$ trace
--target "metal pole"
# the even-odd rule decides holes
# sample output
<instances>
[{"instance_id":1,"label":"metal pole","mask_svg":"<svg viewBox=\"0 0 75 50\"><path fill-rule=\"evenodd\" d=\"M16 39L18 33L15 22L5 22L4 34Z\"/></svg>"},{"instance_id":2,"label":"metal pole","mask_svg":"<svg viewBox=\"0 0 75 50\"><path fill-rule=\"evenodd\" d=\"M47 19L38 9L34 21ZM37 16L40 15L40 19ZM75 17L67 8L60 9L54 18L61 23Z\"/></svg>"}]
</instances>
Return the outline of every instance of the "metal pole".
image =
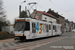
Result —
<instances>
[{"instance_id":1,"label":"metal pole","mask_svg":"<svg viewBox=\"0 0 75 50\"><path fill-rule=\"evenodd\" d=\"M19 19L21 16L21 5L19 5Z\"/></svg>"}]
</instances>

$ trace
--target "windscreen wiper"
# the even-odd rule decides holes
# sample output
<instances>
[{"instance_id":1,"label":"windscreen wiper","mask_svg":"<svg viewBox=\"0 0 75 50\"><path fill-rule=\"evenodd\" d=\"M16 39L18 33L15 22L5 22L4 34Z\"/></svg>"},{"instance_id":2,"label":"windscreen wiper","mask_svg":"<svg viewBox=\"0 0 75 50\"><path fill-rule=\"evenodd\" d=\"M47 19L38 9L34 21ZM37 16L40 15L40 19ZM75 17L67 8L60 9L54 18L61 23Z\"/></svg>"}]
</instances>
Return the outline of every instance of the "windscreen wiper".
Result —
<instances>
[{"instance_id":1,"label":"windscreen wiper","mask_svg":"<svg viewBox=\"0 0 75 50\"><path fill-rule=\"evenodd\" d=\"M24 25L23 25L21 29L17 30L20 31L22 29Z\"/></svg>"}]
</instances>

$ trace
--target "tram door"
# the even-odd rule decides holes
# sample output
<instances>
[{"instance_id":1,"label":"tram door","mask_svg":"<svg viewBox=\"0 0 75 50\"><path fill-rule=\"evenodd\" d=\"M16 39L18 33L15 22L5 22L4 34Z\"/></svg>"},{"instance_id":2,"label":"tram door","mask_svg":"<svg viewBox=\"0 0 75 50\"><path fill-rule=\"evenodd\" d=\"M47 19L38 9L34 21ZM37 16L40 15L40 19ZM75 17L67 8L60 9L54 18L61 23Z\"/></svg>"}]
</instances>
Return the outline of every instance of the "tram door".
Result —
<instances>
[{"instance_id":1,"label":"tram door","mask_svg":"<svg viewBox=\"0 0 75 50\"><path fill-rule=\"evenodd\" d=\"M47 23L46 27L47 37L49 34L49 25Z\"/></svg>"},{"instance_id":2,"label":"tram door","mask_svg":"<svg viewBox=\"0 0 75 50\"><path fill-rule=\"evenodd\" d=\"M36 37L36 23L32 23L32 29L33 37Z\"/></svg>"},{"instance_id":3,"label":"tram door","mask_svg":"<svg viewBox=\"0 0 75 50\"><path fill-rule=\"evenodd\" d=\"M52 36L52 30L51 32L52 27L51 29L51 24L49 24L49 36Z\"/></svg>"},{"instance_id":4,"label":"tram door","mask_svg":"<svg viewBox=\"0 0 75 50\"><path fill-rule=\"evenodd\" d=\"M57 28L57 35L61 34L61 30L60 27L62 26L58 25Z\"/></svg>"},{"instance_id":5,"label":"tram door","mask_svg":"<svg viewBox=\"0 0 75 50\"><path fill-rule=\"evenodd\" d=\"M57 33L56 29L56 25L53 25L53 35L56 35Z\"/></svg>"}]
</instances>

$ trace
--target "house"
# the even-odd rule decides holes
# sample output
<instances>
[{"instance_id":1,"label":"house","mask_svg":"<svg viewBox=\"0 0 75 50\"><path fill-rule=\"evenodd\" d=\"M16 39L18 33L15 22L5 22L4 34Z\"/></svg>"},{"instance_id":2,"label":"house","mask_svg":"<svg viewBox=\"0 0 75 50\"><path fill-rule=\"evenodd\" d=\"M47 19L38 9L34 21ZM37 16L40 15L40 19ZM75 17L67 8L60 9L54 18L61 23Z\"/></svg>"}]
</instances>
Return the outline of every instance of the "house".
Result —
<instances>
[{"instance_id":1,"label":"house","mask_svg":"<svg viewBox=\"0 0 75 50\"><path fill-rule=\"evenodd\" d=\"M69 20L69 29L70 33L74 28L75 30L75 24L72 20L71 23Z\"/></svg>"},{"instance_id":2,"label":"house","mask_svg":"<svg viewBox=\"0 0 75 50\"><path fill-rule=\"evenodd\" d=\"M75 23L73 21L73 29L75 29Z\"/></svg>"},{"instance_id":3,"label":"house","mask_svg":"<svg viewBox=\"0 0 75 50\"><path fill-rule=\"evenodd\" d=\"M35 11L31 14L31 18L34 18L38 20L44 20L48 22L57 23L58 19L54 16L45 12L46 11L41 11L33 10Z\"/></svg>"},{"instance_id":4,"label":"house","mask_svg":"<svg viewBox=\"0 0 75 50\"><path fill-rule=\"evenodd\" d=\"M74 30L75 28L75 22L74 24Z\"/></svg>"},{"instance_id":5,"label":"house","mask_svg":"<svg viewBox=\"0 0 75 50\"><path fill-rule=\"evenodd\" d=\"M55 11L50 9L46 12L54 16L58 19L58 24L59 22L62 26L61 29L62 27L62 32L65 32L65 17L62 16L57 13L59 12L55 13L57 12L53 12Z\"/></svg>"},{"instance_id":6,"label":"house","mask_svg":"<svg viewBox=\"0 0 75 50\"><path fill-rule=\"evenodd\" d=\"M69 32L71 32L71 24L69 20Z\"/></svg>"},{"instance_id":7,"label":"house","mask_svg":"<svg viewBox=\"0 0 75 50\"><path fill-rule=\"evenodd\" d=\"M69 32L69 23L68 19L65 19L65 32Z\"/></svg>"},{"instance_id":8,"label":"house","mask_svg":"<svg viewBox=\"0 0 75 50\"><path fill-rule=\"evenodd\" d=\"M71 32L73 29L73 21L69 22L71 23Z\"/></svg>"}]
</instances>

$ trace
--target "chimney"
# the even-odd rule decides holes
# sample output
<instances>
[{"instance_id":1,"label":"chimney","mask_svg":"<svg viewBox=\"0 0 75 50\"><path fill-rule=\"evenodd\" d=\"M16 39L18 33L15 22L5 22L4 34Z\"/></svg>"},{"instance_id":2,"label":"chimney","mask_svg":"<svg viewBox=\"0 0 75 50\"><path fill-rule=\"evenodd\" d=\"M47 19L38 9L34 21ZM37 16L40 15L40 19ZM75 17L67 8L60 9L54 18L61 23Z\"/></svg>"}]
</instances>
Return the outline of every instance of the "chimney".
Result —
<instances>
[{"instance_id":1,"label":"chimney","mask_svg":"<svg viewBox=\"0 0 75 50\"><path fill-rule=\"evenodd\" d=\"M58 14L58 12L55 13Z\"/></svg>"},{"instance_id":2,"label":"chimney","mask_svg":"<svg viewBox=\"0 0 75 50\"><path fill-rule=\"evenodd\" d=\"M53 12L55 11L53 10L52 10Z\"/></svg>"},{"instance_id":3,"label":"chimney","mask_svg":"<svg viewBox=\"0 0 75 50\"><path fill-rule=\"evenodd\" d=\"M36 11L36 9L33 10Z\"/></svg>"},{"instance_id":4,"label":"chimney","mask_svg":"<svg viewBox=\"0 0 75 50\"><path fill-rule=\"evenodd\" d=\"M21 16L21 5L19 5L19 19Z\"/></svg>"},{"instance_id":5,"label":"chimney","mask_svg":"<svg viewBox=\"0 0 75 50\"><path fill-rule=\"evenodd\" d=\"M44 10L43 12L45 12Z\"/></svg>"},{"instance_id":6,"label":"chimney","mask_svg":"<svg viewBox=\"0 0 75 50\"><path fill-rule=\"evenodd\" d=\"M51 9L48 10L51 11Z\"/></svg>"}]
</instances>

